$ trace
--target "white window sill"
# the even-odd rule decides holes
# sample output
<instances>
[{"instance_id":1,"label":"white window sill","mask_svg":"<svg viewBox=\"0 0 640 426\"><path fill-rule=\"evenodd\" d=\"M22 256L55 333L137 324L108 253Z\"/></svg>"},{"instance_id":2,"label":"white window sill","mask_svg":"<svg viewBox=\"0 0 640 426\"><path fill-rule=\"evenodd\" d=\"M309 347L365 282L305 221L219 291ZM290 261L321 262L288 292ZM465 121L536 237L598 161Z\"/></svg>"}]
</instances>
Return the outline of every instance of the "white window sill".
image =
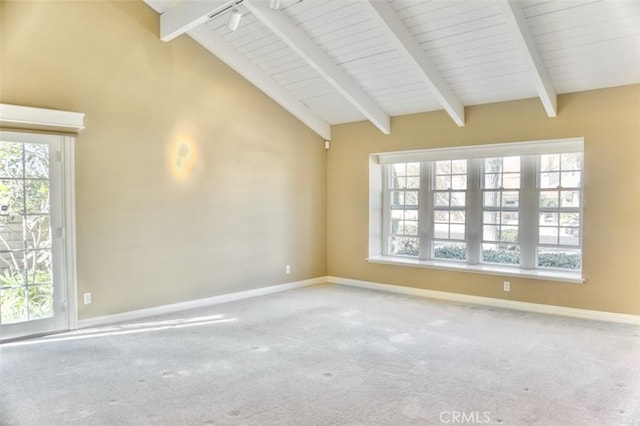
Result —
<instances>
[{"instance_id":1,"label":"white window sill","mask_svg":"<svg viewBox=\"0 0 640 426\"><path fill-rule=\"evenodd\" d=\"M490 265L484 264L474 265L462 263L432 260L428 261L402 257L382 256L376 256L366 259L370 263L396 265L423 268L465 272L524 278L573 283L583 283L587 280L581 276L581 272L567 272L555 270L536 269L528 270L521 269L514 267L506 267L495 265Z\"/></svg>"}]
</instances>

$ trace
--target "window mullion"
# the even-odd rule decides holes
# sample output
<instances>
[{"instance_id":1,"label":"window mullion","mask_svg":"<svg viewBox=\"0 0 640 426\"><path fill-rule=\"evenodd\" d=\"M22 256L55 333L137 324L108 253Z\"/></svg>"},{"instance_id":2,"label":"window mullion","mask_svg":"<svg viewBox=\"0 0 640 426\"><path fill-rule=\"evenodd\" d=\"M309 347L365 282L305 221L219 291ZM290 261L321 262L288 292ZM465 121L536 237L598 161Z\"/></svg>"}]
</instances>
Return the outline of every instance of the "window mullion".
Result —
<instances>
[{"instance_id":1,"label":"window mullion","mask_svg":"<svg viewBox=\"0 0 640 426\"><path fill-rule=\"evenodd\" d=\"M418 199L419 213L418 211L419 229L419 259L423 260L427 260L431 259L432 236L432 231L433 205L432 201L433 197L431 189L432 173L432 162L420 162L420 183Z\"/></svg>"},{"instance_id":2,"label":"window mullion","mask_svg":"<svg viewBox=\"0 0 640 426\"><path fill-rule=\"evenodd\" d=\"M521 197L519 216L520 216L519 231L520 255L520 266L524 269L536 269L536 247L538 236L539 207L537 185L537 156L523 156L521 159Z\"/></svg>"},{"instance_id":3,"label":"window mullion","mask_svg":"<svg viewBox=\"0 0 640 426\"><path fill-rule=\"evenodd\" d=\"M467 163L467 188L466 211L466 221L467 263L472 264L476 264L480 263L481 244L482 234L482 201L481 178L481 160L477 159L469 159Z\"/></svg>"},{"instance_id":4,"label":"window mullion","mask_svg":"<svg viewBox=\"0 0 640 426\"><path fill-rule=\"evenodd\" d=\"M382 255L390 255L389 245L391 226L391 219L390 174L390 165L384 165L382 172L382 209L383 213L382 222L382 245L381 249Z\"/></svg>"}]
</instances>

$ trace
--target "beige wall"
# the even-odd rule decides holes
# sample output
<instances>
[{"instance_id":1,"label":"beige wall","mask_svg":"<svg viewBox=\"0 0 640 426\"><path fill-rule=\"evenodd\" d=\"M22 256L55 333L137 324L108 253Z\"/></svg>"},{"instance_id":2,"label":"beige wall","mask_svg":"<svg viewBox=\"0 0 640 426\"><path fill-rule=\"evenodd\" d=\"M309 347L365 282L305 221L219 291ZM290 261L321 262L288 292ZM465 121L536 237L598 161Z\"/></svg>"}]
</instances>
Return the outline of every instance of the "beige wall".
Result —
<instances>
[{"instance_id":1,"label":"beige wall","mask_svg":"<svg viewBox=\"0 0 640 426\"><path fill-rule=\"evenodd\" d=\"M332 130L332 147L328 155L327 179L328 229L328 275L444 291L529 302L640 315L640 85L636 85L559 96L559 114L557 118L547 118L538 99L500 103L466 108L466 126L458 129L443 111L399 117L392 119L392 134L386 137L367 122L335 126ZM585 160L583 258L583 272L588 281L584 285L524 279L508 278L511 283L511 293L501 291L504 277L367 263L368 243L368 155L376 152L574 137L581 137L585 140Z\"/></svg>"},{"instance_id":2,"label":"beige wall","mask_svg":"<svg viewBox=\"0 0 640 426\"><path fill-rule=\"evenodd\" d=\"M185 35L168 44L158 40L158 14L140 2L43 2L4 2L1 8L0 103L86 112L86 127L76 142L78 293L93 292L93 305L83 305L79 300L80 318L94 317L326 275L326 155L321 138ZM187 176L184 167L176 177L171 167L181 139L191 144L195 160ZM292 264L292 274L285 275L285 264Z\"/></svg>"}]
</instances>

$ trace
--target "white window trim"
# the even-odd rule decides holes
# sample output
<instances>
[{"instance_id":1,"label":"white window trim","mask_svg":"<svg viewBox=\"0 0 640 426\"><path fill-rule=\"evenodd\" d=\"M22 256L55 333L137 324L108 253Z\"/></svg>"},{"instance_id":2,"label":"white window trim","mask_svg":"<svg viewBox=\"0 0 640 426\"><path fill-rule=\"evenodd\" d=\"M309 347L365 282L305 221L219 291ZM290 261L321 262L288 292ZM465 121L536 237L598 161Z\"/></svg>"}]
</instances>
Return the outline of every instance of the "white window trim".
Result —
<instances>
[{"instance_id":1,"label":"white window trim","mask_svg":"<svg viewBox=\"0 0 640 426\"><path fill-rule=\"evenodd\" d=\"M27 130L47 130L69 132L76 133L84 128L84 113L48 109L38 108L7 104L0 104L0 127L11 128L23 128Z\"/></svg>"},{"instance_id":2,"label":"white window trim","mask_svg":"<svg viewBox=\"0 0 640 426\"><path fill-rule=\"evenodd\" d=\"M459 262L430 259L420 247L420 257L391 256L386 253L384 241L387 212L383 209L385 192L383 187L384 165L400 162L425 162L429 161L514 156L526 157L534 155L579 151L584 152L584 138L571 138L472 146L370 154L369 253L367 261L371 263L399 265L414 267L468 272L495 275L574 283L583 283L587 280L582 275L582 271L569 271L539 268L535 268L531 260L535 258L535 253L521 252L521 256L526 256L522 266L509 266L480 263L475 263L480 254L472 250L471 257L465 262ZM536 174L530 170L522 175L522 191L537 191ZM537 240L537 225L529 223L521 224L520 230L525 226L528 230L523 237L532 240ZM468 187L468 199L473 203L481 202L472 187ZM478 179L481 171L471 169L469 179ZM469 234L466 240L468 245L482 236ZM538 206L520 206L538 211ZM532 221L536 219L537 215L528 215ZM420 218L421 221L428 219L430 224L430 218ZM533 161L530 157L522 161ZM427 228L421 226L422 232Z\"/></svg>"},{"instance_id":3,"label":"white window trim","mask_svg":"<svg viewBox=\"0 0 640 426\"><path fill-rule=\"evenodd\" d=\"M370 155L372 162L380 165L393 163L464 159L509 156L517 156L549 154L579 150L583 150L584 138L568 138L566 139L554 139L535 141L490 144L461 147L439 148L419 150L374 153Z\"/></svg>"},{"instance_id":4,"label":"white window trim","mask_svg":"<svg viewBox=\"0 0 640 426\"><path fill-rule=\"evenodd\" d=\"M581 273L573 272L568 272L550 269L535 269L527 270L516 267L503 266L490 264L472 264L460 262L433 260L422 260L415 258L396 256L370 256L366 260L370 263L414 267L449 271L466 272L500 276L526 278L540 280L582 284L587 280L582 277Z\"/></svg>"}]
</instances>

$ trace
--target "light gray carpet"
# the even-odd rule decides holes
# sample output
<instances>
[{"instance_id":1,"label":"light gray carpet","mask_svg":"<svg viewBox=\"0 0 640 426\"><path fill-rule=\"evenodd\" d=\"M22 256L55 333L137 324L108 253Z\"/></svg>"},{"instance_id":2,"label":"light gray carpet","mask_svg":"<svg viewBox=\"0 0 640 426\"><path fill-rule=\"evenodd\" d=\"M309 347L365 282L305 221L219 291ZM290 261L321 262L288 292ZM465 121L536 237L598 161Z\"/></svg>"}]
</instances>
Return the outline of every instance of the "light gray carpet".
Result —
<instances>
[{"instance_id":1,"label":"light gray carpet","mask_svg":"<svg viewBox=\"0 0 640 426\"><path fill-rule=\"evenodd\" d=\"M0 424L5 425L327 425L331 424L370 425L493 424L516 425L640 425L640 329L636 327L429 300L360 289L326 285L312 287L124 324L36 339L0 346Z\"/></svg>"}]
</instances>

